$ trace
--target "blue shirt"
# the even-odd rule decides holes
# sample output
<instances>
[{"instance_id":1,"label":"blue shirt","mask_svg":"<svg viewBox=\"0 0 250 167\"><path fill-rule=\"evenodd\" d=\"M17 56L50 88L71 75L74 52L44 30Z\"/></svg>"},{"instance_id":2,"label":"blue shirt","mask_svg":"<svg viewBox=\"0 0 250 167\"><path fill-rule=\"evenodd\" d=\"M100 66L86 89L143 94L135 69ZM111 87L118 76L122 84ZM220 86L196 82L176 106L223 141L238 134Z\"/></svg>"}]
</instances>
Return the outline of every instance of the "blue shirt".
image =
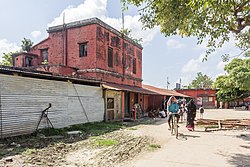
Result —
<instances>
[{"instance_id":1,"label":"blue shirt","mask_svg":"<svg viewBox=\"0 0 250 167\"><path fill-rule=\"evenodd\" d=\"M179 108L178 104L176 102L172 102L174 103L171 103L168 109L169 109L169 112L173 113L177 113Z\"/></svg>"}]
</instances>

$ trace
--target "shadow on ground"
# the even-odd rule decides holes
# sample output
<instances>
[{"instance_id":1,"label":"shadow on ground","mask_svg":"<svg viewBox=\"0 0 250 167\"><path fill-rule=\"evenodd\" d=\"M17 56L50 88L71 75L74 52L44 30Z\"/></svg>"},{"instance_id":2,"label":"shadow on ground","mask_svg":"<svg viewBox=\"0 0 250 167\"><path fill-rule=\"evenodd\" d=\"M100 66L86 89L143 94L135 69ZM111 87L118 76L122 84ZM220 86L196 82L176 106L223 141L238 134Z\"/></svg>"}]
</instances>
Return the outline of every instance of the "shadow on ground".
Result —
<instances>
[{"instance_id":1,"label":"shadow on ground","mask_svg":"<svg viewBox=\"0 0 250 167\"><path fill-rule=\"evenodd\" d=\"M236 136L236 137L246 141L250 141L250 134L242 134L244 133L241 134Z\"/></svg>"},{"instance_id":2,"label":"shadow on ground","mask_svg":"<svg viewBox=\"0 0 250 167\"><path fill-rule=\"evenodd\" d=\"M181 133L179 133L178 140L187 140L189 138L200 138L200 136L196 135L189 135Z\"/></svg>"},{"instance_id":3,"label":"shadow on ground","mask_svg":"<svg viewBox=\"0 0 250 167\"><path fill-rule=\"evenodd\" d=\"M236 154L232 156L231 156L229 160L229 163L238 167L250 167L250 155L248 154L249 155L241 154Z\"/></svg>"}]
</instances>

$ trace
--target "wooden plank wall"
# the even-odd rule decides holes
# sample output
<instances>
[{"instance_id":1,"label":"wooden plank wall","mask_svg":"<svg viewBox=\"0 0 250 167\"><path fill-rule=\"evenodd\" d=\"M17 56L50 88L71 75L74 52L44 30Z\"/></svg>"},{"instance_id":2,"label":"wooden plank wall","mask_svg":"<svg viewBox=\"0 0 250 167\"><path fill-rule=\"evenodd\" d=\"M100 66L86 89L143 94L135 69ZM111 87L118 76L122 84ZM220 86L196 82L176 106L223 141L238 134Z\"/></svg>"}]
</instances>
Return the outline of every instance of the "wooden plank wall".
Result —
<instances>
[{"instance_id":1,"label":"wooden plank wall","mask_svg":"<svg viewBox=\"0 0 250 167\"><path fill-rule=\"evenodd\" d=\"M102 94L102 87L74 84L67 82L32 78L0 74L0 138L2 138L24 134L28 134L34 132L35 130L43 110L48 107L50 102L52 106L49 110L48 117L55 128L60 128L75 124L85 123L87 122L102 121L104 117L104 100ZM39 128L47 127L47 123L45 119L43 119Z\"/></svg>"}]
</instances>

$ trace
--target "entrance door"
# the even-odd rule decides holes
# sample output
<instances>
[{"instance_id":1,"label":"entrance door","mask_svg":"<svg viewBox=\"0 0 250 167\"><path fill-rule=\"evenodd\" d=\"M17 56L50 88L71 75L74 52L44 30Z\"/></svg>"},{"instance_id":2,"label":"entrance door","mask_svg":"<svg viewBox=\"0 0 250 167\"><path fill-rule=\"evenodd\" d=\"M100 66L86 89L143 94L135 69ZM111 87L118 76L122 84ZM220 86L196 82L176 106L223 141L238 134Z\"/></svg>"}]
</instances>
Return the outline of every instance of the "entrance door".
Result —
<instances>
[{"instance_id":1,"label":"entrance door","mask_svg":"<svg viewBox=\"0 0 250 167\"><path fill-rule=\"evenodd\" d=\"M125 117L130 117L130 92L125 92L125 104L124 102L125 106L124 104L125 110Z\"/></svg>"},{"instance_id":2,"label":"entrance door","mask_svg":"<svg viewBox=\"0 0 250 167\"><path fill-rule=\"evenodd\" d=\"M138 102L138 93L134 93L134 103L137 104Z\"/></svg>"}]
</instances>

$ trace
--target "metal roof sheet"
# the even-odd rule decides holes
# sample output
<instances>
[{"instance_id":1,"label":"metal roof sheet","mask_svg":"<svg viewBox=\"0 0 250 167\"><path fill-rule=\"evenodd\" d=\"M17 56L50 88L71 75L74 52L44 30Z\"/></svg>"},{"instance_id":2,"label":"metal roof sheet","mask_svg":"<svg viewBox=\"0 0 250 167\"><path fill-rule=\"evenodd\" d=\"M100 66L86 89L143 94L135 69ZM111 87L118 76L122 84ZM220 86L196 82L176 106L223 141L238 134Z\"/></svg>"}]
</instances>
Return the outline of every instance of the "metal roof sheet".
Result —
<instances>
[{"instance_id":1,"label":"metal roof sheet","mask_svg":"<svg viewBox=\"0 0 250 167\"><path fill-rule=\"evenodd\" d=\"M141 87L133 86L125 85L110 83L105 83L101 85L103 86L101 87L108 89L120 91L126 91L139 93L151 95L161 95L157 93L143 88Z\"/></svg>"},{"instance_id":2,"label":"metal roof sheet","mask_svg":"<svg viewBox=\"0 0 250 167\"><path fill-rule=\"evenodd\" d=\"M176 96L185 97L190 97L188 98L192 97L175 91L174 90L170 90L156 87L149 85L147 85L143 84L142 86L143 88L153 92L155 92L162 95L169 96Z\"/></svg>"}]
</instances>

